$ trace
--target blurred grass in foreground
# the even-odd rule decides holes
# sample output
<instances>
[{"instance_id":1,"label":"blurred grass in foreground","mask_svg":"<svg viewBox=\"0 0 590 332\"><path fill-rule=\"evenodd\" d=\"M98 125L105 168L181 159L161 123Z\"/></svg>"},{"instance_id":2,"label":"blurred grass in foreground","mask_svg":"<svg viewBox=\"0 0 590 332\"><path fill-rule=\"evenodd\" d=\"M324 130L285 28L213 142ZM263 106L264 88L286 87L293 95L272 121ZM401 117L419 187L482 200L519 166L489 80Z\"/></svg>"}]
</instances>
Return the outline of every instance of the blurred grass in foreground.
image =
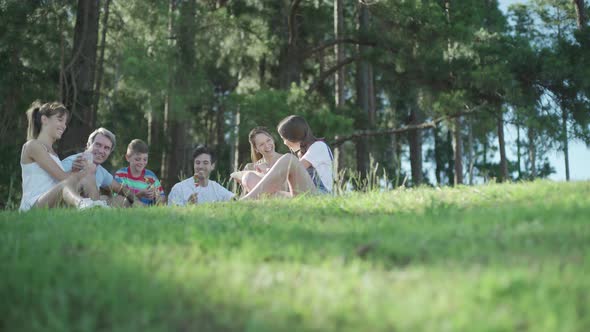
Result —
<instances>
[{"instance_id":1,"label":"blurred grass in foreground","mask_svg":"<svg viewBox=\"0 0 590 332\"><path fill-rule=\"evenodd\" d=\"M307 330L394 331L590 331L590 182L561 183L536 182L531 183L436 189L424 188L328 197L303 197L291 200L271 200L247 203L237 202L182 208L161 208L122 210L37 210L24 214L0 211L0 331L189 331L222 330L279 331Z\"/></svg>"}]
</instances>

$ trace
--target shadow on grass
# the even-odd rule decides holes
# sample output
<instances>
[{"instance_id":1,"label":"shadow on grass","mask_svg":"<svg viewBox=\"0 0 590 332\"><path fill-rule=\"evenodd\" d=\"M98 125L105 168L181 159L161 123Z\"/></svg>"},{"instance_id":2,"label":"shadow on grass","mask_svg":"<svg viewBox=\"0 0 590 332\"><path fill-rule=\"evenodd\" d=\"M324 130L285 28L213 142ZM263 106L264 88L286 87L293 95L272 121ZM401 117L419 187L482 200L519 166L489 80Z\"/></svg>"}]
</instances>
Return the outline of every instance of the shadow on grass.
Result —
<instances>
[{"instance_id":1,"label":"shadow on grass","mask_svg":"<svg viewBox=\"0 0 590 332\"><path fill-rule=\"evenodd\" d=\"M7 249L16 249L13 245L2 249L2 259L0 289L0 330L7 331L239 331L248 330L265 331L288 330L287 326L296 326L298 330L309 330L296 312L282 311L273 316L266 313L263 317L255 314L260 302L242 297L232 289L224 290L223 279L210 277L211 275L188 274L186 279L182 279L182 271L172 269L162 272L143 259L137 259L128 254L119 254L107 246L85 245L83 240L77 240L67 236L60 239L50 238L51 244L33 248L34 243L25 243L31 247L17 249L17 254ZM175 272L181 275L166 275Z\"/></svg>"}]
</instances>

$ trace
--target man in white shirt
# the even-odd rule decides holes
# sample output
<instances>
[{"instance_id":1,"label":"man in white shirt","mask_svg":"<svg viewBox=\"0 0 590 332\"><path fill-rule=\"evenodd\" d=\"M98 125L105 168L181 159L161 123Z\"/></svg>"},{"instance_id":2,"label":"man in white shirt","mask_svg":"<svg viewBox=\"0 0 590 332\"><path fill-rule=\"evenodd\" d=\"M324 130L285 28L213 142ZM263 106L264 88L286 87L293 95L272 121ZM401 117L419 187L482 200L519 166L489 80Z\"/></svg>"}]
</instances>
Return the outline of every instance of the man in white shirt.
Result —
<instances>
[{"instance_id":1,"label":"man in white shirt","mask_svg":"<svg viewBox=\"0 0 590 332\"><path fill-rule=\"evenodd\" d=\"M214 170L216 161L214 153L205 146L198 146L193 153L193 159L194 175L178 183L173 186L168 198L168 205L177 205L181 206L193 204L198 204L222 201L228 201L235 195L216 182L209 179L210 173Z\"/></svg>"}]
</instances>

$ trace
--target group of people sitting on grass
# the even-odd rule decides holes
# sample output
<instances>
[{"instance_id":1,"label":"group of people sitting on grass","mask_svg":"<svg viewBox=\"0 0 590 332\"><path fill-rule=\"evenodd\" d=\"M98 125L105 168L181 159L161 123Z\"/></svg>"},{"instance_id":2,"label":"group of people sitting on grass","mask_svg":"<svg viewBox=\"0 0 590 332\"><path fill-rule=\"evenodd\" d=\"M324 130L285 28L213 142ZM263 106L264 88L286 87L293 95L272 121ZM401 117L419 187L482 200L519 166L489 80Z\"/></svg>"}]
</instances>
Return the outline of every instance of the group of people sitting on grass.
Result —
<instances>
[{"instance_id":1,"label":"group of people sitting on grass","mask_svg":"<svg viewBox=\"0 0 590 332\"><path fill-rule=\"evenodd\" d=\"M102 166L115 148L116 136L106 128L100 128L89 134L85 151L60 160L52 147L62 136L66 129L70 113L63 104L56 102L42 104L35 102L27 112L28 123L27 142L23 145L21 154L22 182L23 191L20 210L26 211L32 208L70 206L82 209L93 207L128 207L158 205L186 205L231 200L235 195L209 177L215 166L216 159L214 152L205 146L199 146L192 152L194 175L174 185L167 197L157 176L146 168L149 154L147 144L139 139L132 140L128 145L125 157L129 165L111 174ZM328 145L313 135L310 127L301 116L291 115L280 122L276 128L284 143L293 153L283 154L276 152L272 134L263 127L254 128L249 134L252 162L241 171L232 173L230 177L242 185L244 195L239 199L244 200L258 199L262 197L293 197L303 193L328 194L332 192L333 174L333 155Z\"/></svg>"}]
</instances>

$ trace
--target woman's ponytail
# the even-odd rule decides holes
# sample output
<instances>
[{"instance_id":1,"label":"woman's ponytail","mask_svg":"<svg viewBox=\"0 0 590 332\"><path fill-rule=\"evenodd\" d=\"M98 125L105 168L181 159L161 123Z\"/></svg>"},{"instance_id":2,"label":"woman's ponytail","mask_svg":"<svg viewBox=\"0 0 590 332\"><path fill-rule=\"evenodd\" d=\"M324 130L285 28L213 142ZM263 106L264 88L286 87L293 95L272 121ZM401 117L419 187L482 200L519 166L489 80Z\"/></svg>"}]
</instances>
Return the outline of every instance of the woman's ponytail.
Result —
<instances>
[{"instance_id":1,"label":"woman's ponytail","mask_svg":"<svg viewBox=\"0 0 590 332\"><path fill-rule=\"evenodd\" d=\"M41 122L41 118L40 109L42 105L39 101L34 101L31 106L26 112L28 121L27 138L28 140L37 138L41 130L42 123Z\"/></svg>"}]
</instances>

